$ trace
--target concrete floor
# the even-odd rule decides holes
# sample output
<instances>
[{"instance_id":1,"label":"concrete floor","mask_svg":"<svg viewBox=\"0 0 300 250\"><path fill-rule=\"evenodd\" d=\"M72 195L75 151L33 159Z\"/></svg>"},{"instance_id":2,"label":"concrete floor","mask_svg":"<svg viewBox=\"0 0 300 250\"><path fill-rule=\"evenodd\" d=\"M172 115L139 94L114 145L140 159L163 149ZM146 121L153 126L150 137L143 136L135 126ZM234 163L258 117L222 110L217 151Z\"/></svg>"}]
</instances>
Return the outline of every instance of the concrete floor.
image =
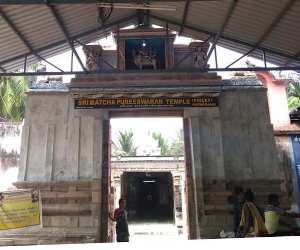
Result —
<instances>
[{"instance_id":1,"label":"concrete floor","mask_svg":"<svg viewBox=\"0 0 300 250\"><path fill-rule=\"evenodd\" d=\"M130 242L146 241L161 240L183 240L186 238L182 235L184 234L179 234L178 231L177 227L171 222L130 222L129 225L130 238Z\"/></svg>"}]
</instances>

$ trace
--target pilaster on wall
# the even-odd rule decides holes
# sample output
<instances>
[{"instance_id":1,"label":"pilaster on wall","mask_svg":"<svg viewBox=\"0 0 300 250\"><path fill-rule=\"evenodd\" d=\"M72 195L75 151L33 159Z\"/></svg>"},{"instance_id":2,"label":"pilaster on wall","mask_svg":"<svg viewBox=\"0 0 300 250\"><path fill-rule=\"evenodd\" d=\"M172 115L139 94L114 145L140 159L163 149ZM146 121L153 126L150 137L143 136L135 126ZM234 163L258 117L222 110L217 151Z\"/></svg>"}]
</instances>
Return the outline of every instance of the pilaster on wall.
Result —
<instances>
[{"instance_id":1,"label":"pilaster on wall","mask_svg":"<svg viewBox=\"0 0 300 250\"><path fill-rule=\"evenodd\" d=\"M102 135L103 121L107 116L107 111L95 110L82 111L73 109L74 101L67 92L46 94L42 92L40 93L30 93L27 98L27 107L24 128L23 127L20 162L19 181L53 181L60 180L62 181L83 179L88 180L101 178L102 150Z\"/></svg>"},{"instance_id":2,"label":"pilaster on wall","mask_svg":"<svg viewBox=\"0 0 300 250\"><path fill-rule=\"evenodd\" d=\"M74 117L72 122L69 127L68 132L68 138L67 142L68 146L66 152L67 156L66 160L67 162L67 166L73 166L69 169L69 173L70 179L77 179L79 175L79 170L80 166L79 162L80 156L80 140L81 122L81 118L79 117Z\"/></svg>"},{"instance_id":3,"label":"pilaster on wall","mask_svg":"<svg viewBox=\"0 0 300 250\"><path fill-rule=\"evenodd\" d=\"M100 242L108 242L110 237L109 232L109 224L108 220L109 216L108 215L110 211L109 212L110 190L111 183L110 176L110 158L109 160L110 154L110 123L109 119L107 119L103 121L102 137L102 146L103 150L102 155L103 156L101 170L102 168L101 181L101 216L100 221L101 219L101 225L99 234L100 238L99 237Z\"/></svg>"},{"instance_id":4,"label":"pilaster on wall","mask_svg":"<svg viewBox=\"0 0 300 250\"><path fill-rule=\"evenodd\" d=\"M184 118L183 122L184 136L185 158L186 169L185 173L186 173L185 179L186 181L185 185L187 192L186 200L187 214L187 222L188 226L187 228L189 239L197 239L198 222L197 219L197 209L195 195L195 185L194 185L196 182L194 177L193 168L192 150L191 139L191 128L190 119L188 118Z\"/></svg>"},{"instance_id":5,"label":"pilaster on wall","mask_svg":"<svg viewBox=\"0 0 300 250\"><path fill-rule=\"evenodd\" d=\"M292 150L290 142L288 136L276 136L276 144L278 156L280 164L280 170L283 174L284 178L283 182L281 184L281 191L285 193L291 204L297 207L297 182L295 178L293 178L294 175L292 165L291 157L290 157L292 153L291 150Z\"/></svg>"},{"instance_id":6,"label":"pilaster on wall","mask_svg":"<svg viewBox=\"0 0 300 250\"><path fill-rule=\"evenodd\" d=\"M104 125L108 120L108 112L103 110L73 110L70 113L70 126L71 130L69 139L68 146L75 147L70 149L70 153L69 160L72 160L66 164L69 169L76 172L72 173L72 177L79 179L102 179L102 174L103 156L102 152L104 148L103 145L103 133ZM75 164L78 168L71 167ZM72 105L73 103L69 104Z\"/></svg>"},{"instance_id":7,"label":"pilaster on wall","mask_svg":"<svg viewBox=\"0 0 300 250\"><path fill-rule=\"evenodd\" d=\"M23 130L20 169L17 186L21 188L35 188L42 191L41 193L43 212L43 227L68 227L75 232L87 229L93 232L93 236L99 241L101 218L103 205L102 188L101 184L103 175L102 171L104 162L102 158L104 122L108 121L107 111L99 110L73 110L74 101L68 92L60 93L30 93L27 98L27 106L25 124Z\"/></svg>"},{"instance_id":8,"label":"pilaster on wall","mask_svg":"<svg viewBox=\"0 0 300 250\"><path fill-rule=\"evenodd\" d=\"M192 164L192 171L194 192L194 198L196 205L196 214L194 219L197 223L197 227L196 232L197 238L205 238L216 237L221 226L224 221L219 219L217 215L214 214L213 219L207 212L208 207L213 200L206 198L211 192L222 192L221 197L224 193L225 188L225 175L223 159L222 132L221 133L220 117L218 108L201 108L199 109L192 109L186 110L184 115L187 120L188 117L190 124L190 136ZM209 183L214 185L206 185ZM217 186L217 191L215 189Z\"/></svg>"},{"instance_id":9,"label":"pilaster on wall","mask_svg":"<svg viewBox=\"0 0 300 250\"><path fill-rule=\"evenodd\" d=\"M46 181L54 179L53 178L53 167L54 147L55 141L54 143L55 137L55 125L49 124L48 125L47 137L46 146L45 167L45 179Z\"/></svg>"},{"instance_id":10,"label":"pilaster on wall","mask_svg":"<svg viewBox=\"0 0 300 250\"><path fill-rule=\"evenodd\" d=\"M30 140L29 142L30 136L30 126L28 126L24 125L22 131L21 142L20 159L20 163L18 176L18 180L20 181L24 181L26 180L27 170L29 152L29 146Z\"/></svg>"},{"instance_id":11,"label":"pilaster on wall","mask_svg":"<svg viewBox=\"0 0 300 250\"><path fill-rule=\"evenodd\" d=\"M203 184L204 174L203 167L201 159L202 154L201 149L202 151L200 139L199 122L199 118L197 117L193 117L191 118L190 119L190 131L191 145L192 167L192 171L194 186L194 197L196 205L196 218L194 218L197 223L196 234L198 239L202 236L200 234L201 220L204 214L204 207Z\"/></svg>"},{"instance_id":12,"label":"pilaster on wall","mask_svg":"<svg viewBox=\"0 0 300 250\"><path fill-rule=\"evenodd\" d=\"M184 200L184 193L182 189L182 178L181 174L175 175L172 174L173 181L174 205L173 204L174 209L175 225L177 226L178 232L184 233L185 229L186 231L186 226L184 226L186 222L185 219L185 212L183 208L185 204L183 200Z\"/></svg>"}]
</instances>

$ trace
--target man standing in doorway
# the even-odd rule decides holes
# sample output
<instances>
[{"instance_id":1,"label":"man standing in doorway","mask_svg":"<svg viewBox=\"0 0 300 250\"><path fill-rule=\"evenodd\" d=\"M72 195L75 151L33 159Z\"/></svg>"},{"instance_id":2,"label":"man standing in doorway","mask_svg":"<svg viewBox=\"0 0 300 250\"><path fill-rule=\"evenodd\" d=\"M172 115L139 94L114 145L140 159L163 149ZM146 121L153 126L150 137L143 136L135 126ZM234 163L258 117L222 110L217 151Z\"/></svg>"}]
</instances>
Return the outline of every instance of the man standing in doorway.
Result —
<instances>
[{"instance_id":1,"label":"man standing in doorway","mask_svg":"<svg viewBox=\"0 0 300 250\"><path fill-rule=\"evenodd\" d=\"M113 216L110 213L109 215L110 219L116 222L116 228L117 242L129 242L129 234L127 218L127 212L125 209L125 199L121 198L120 200L119 198L119 208L115 209Z\"/></svg>"}]
</instances>

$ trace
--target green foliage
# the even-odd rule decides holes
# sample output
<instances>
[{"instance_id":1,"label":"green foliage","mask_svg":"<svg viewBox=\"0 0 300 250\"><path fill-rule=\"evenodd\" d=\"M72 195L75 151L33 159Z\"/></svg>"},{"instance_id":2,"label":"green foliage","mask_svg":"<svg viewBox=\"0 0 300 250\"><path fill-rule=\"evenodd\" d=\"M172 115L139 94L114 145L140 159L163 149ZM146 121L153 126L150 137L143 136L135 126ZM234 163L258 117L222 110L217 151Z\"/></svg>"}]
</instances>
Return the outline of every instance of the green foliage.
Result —
<instances>
[{"instance_id":1,"label":"green foliage","mask_svg":"<svg viewBox=\"0 0 300 250\"><path fill-rule=\"evenodd\" d=\"M290 79L289 82L287 89L288 101L288 106L290 110L292 110L300 106L300 77L298 74L294 79Z\"/></svg>"},{"instance_id":2,"label":"green foliage","mask_svg":"<svg viewBox=\"0 0 300 250\"><path fill-rule=\"evenodd\" d=\"M289 110L293 110L300 106L300 98L293 97L289 97L291 98L288 98L288 106Z\"/></svg>"},{"instance_id":3,"label":"green foliage","mask_svg":"<svg viewBox=\"0 0 300 250\"><path fill-rule=\"evenodd\" d=\"M184 154L184 144L183 135L182 131L177 131L176 137L173 140L170 147L169 154L173 156L183 156Z\"/></svg>"},{"instance_id":4,"label":"green foliage","mask_svg":"<svg viewBox=\"0 0 300 250\"><path fill-rule=\"evenodd\" d=\"M167 139L164 138L160 132L153 132L152 134L152 138L157 141L158 145L158 147L159 147L161 151L161 155L166 156L164 155L169 155L169 151L170 147L168 142Z\"/></svg>"},{"instance_id":5,"label":"green foliage","mask_svg":"<svg viewBox=\"0 0 300 250\"><path fill-rule=\"evenodd\" d=\"M24 77L14 77L6 76L4 77L0 77L0 117L1 117L9 121L17 122L22 121L25 111L25 93L28 88L28 78Z\"/></svg>"},{"instance_id":6,"label":"green foliage","mask_svg":"<svg viewBox=\"0 0 300 250\"><path fill-rule=\"evenodd\" d=\"M136 156L137 147L135 147L133 140L133 133L130 129L130 131L123 131L125 132L120 131L117 139L117 142L113 142L114 152L113 154L119 156Z\"/></svg>"},{"instance_id":7,"label":"green foliage","mask_svg":"<svg viewBox=\"0 0 300 250\"><path fill-rule=\"evenodd\" d=\"M180 156L184 155L184 148L183 137L182 133L178 131L176 137L172 139L172 140L171 144L166 138L164 138L160 132L152 133L152 138L158 142L158 146L161 150L161 155L166 156Z\"/></svg>"}]
</instances>

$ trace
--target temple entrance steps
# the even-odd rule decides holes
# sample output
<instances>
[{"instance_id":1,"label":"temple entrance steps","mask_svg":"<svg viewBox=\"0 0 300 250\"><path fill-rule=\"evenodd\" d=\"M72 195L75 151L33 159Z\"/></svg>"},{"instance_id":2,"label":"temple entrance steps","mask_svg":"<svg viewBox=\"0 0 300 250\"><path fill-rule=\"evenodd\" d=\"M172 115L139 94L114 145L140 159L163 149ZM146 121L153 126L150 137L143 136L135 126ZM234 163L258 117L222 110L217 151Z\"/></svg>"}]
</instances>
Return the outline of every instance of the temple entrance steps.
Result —
<instances>
[{"instance_id":1,"label":"temple entrance steps","mask_svg":"<svg viewBox=\"0 0 300 250\"><path fill-rule=\"evenodd\" d=\"M175 224L171 222L158 222L160 221L152 222L146 222L138 221L140 222L135 221L137 222L130 222L129 225L130 238L130 242L144 241L161 240L184 240L185 238L179 231Z\"/></svg>"},{"instance_id":2,"label":"temple entrance steps","mask_svg":"<svg viewBox=\"0 0 300 250\"><path fill-rule=\"evenodd\" d=\"M87 229L88 228L75 231L74 229L66 228L37 228L39 229L23 230L14 230L14 232L1 232L0 237L0 246L42 245L47 244L64 244L87 243L95 243L95 232ZM182 240L186 239L179 231L175 224L171 222L161 221L163 222L155 221L136 221L129 223L130 238L130 242L149 241L158 240L156 241L165 240Z\"/></svg>"},{"instance_id":3,"label":"temple entrance steps","mask_svg":"<svg viewBox=\"0 0 300 250\"><path fill-rule=\"evenodd\" d=\"M96 242L94 230L89 230L88 228L79 230L76 230L68 228L35 228L28 230L28 227L27 230L9 230L0 233L0 246L9 246L32 245L57 244L64 244L87 243L94 243Z\"/></svg>"}]
</instances>

